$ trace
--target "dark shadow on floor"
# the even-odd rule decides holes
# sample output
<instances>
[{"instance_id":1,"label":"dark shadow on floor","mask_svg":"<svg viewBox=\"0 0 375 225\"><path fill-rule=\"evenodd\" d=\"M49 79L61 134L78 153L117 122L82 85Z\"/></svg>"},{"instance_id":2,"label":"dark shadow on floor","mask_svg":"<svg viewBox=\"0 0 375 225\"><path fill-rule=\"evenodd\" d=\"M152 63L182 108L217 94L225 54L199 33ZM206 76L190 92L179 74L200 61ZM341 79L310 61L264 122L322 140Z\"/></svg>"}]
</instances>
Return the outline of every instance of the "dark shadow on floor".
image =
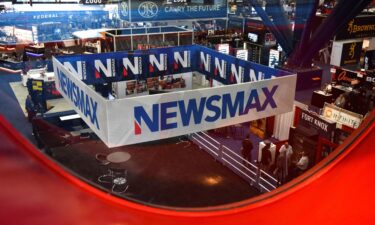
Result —
<instances>
[{"instance_id":1,"label":"dark shadow on floor","mask_svg":"<svg viewBox=\"0 0 375 225\"><path fill-rule=\"evenodd\" d=\"M101 166L95 159L95 154L99 152L108 153L114 151L125 151L131 154L131 159L125 163L128 175L129 189L121 196L131 200L149 204L180 207L200 207L213 206L236 202L247 199L260 194L257 190L244 181L244 180L222 165L214 160L210 155L193 144L186 148L181 144L176 145L177 139L169 139L162 141L109 149L104 144L95 141L64 147L52 149L53 154L53 158L73 171L81 176L106 189L111 189L111 185L98 182L97 178L108 171L108 166Z\"/></svg>"}]
</instances>

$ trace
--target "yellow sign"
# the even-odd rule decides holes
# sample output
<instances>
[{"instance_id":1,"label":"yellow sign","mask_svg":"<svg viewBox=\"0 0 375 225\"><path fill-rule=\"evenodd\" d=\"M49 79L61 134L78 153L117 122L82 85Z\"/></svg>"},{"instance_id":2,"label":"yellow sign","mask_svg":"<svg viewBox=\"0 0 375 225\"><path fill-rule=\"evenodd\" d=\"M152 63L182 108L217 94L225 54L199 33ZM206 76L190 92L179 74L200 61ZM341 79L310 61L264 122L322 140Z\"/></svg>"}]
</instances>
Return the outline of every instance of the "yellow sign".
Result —
<instances>
[{"instance_id":1,"label":"yellow sign","mask_svg":"<svg viewBox=\"0 0 375 225\"><path fill-rule=\"evenodd\" d=\"M36 80L32 81L32 90L37 91L42 91L43 89L43 85L42 81L34 81Z\"/></svg>"},{"instance_id":2,"label":"yellow sign","mask_svg":"<svg viewBox=\"0 0 375 225\"><path fill-rule=\"evenodd\" d=\"M347 29L350 34L359 32L368 31L375 31L375 26L374 24L360 25L355 25L354 23L354 19L350 21L348 25L348 29Z\"/></svg>"}]
</instances>

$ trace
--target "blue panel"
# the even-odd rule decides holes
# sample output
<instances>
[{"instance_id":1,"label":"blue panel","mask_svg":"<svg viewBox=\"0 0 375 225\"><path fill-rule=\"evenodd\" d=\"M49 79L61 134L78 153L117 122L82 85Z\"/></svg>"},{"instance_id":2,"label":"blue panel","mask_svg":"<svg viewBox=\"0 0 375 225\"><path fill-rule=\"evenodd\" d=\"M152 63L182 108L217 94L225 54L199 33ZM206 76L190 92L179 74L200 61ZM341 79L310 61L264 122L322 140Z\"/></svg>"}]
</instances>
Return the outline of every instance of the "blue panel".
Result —
<instances>
[{"instance_id":1,"label":"blue panel","mask_svg":"<svg viewBox=\"0 0 375 225\"><path fill-rule=\"evenodd\" d=\"M160 33L161 28L157 27L159 28L147 28L147 33Z\"/></svg>"},{"instance_id":2,"label":"blue panel","mask_svg":"<svg viewBox=\"0 0 375 225\"><path fill-rule=\"evenodd\" d=\"M129 2L128 0L121 0L120 2L119 0L118 8L118 12L121 20L123 20L130 21L130 17Z\"/></svg>"},{"instance_id":3,"label":"blue panel","mask_svg":"<svg viewBox=\"0 0 375 225\"><path fill-rule=\"evenodd\" d=\"M114 25L112 20L110 20L108 11L100 10L80 10L76 11L24 11L1 13L0 27L7 26L13 26L33 32L33 41L38 42L48 42L64 40L73 38L72 33L79 30L94 29L100 28L104 25L106 27L111 27Z\"/></svg>"},{"instance_id":4,"label":"blue panel","mask_svg":"<svg viewBox=\"0 0 375 225\"><path fill-rule=\"evenodd\" d=\"M143 79L149 77L162 76L187 72L192 72L197 71L224 84L230 84L242 82L254 81L287 75L289 73L262 65L257 64L220 53L211 49L196 45L184 46L152 49L148 50L139 50L132 52L122 52L86 55L74 56L62 56L56 58L71 70L87 84L103 83L126 80Z\"/></svg>"},{"instance_id":5,"label":"blue panel","mask_svg":"<svg viewBox=\"0 0 375 225\"><path fill-rule=\"evenodd\" d=\"M161 32L175 32L184 31L186 30L176 27L161 27Z\"/></svg>"},{"instance_id":6,"label":"blue panel","mask_svg":"<svg viewBox=\"0 0 375 225\"><path fill-rule=\"evenodd\" d=\"M119 30L118 33L118 35L130 35L131 33L131 29L122 29L124 30Z\"/></svg>"},{"instance_id":7,"label":"blue panel","mask_svg":"<svg viewBox=\"0 0 375 225\"><path fill-rule=\"evenodd\" d=\"M132 34L145 34L146 33L146 29L144 28L135 28L131 30Z\"/></svg>"}]
</instances>

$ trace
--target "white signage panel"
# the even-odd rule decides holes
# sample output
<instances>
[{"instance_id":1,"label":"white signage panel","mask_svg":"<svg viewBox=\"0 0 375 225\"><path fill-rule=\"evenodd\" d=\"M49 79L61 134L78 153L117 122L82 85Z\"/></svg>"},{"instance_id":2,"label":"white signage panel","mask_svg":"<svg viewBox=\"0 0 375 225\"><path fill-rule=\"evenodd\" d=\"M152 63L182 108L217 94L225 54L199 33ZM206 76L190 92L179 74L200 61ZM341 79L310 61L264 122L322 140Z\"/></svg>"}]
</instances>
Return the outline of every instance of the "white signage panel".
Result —
<instances>
[{"instance_id":1,"label":"white signage panel","mask_svg":"<svg viewBox=\"0 0 375 225\"><path fill-rule=\"evenodd\" d=\"M359 114L354 113L338 107L332 104L329 104L325 103L323 110L323 116L326 118L341 124L357 129L361 123L363 119L363 116Z\"/></svg>"},{"instance_id":2,"label":"white signage panel","mask_svg":"<svg viewBox=\"0 0 375 225\"><path fill-rule=\"evenodd\" d=\"M229 44L218 44L217 47L217 51L224 54L228 54L230 53L230 49Z\"/></svg>"},{"instance_id":3,"label":"white signage panel","mask_svg":"<svg viewBox=\"0 0 375 225\"><path fill-rule=\"evenodd\" d=\"M227 126L289 112L293 110L293 104L295 95L296 75L287 76L256 82L251 82L219 87L170 93L158 95L144 96L133 98L120 99L107 102L108 126L108 138L109 147L113 147L138 143L173 137L216 128Z\"/></svg>"},{"instance_id":4,"label":"white signage panel","mask_svg":"<svg viewBox=\"0 0 375 225\"><path fill-rule=\"evenodd\" d=\"M53 58L53 64L55 76L56 87L63 97L72 105L75 110L92 130L100 137L103 142L109 146L108 139L108 126L106 110L107 106L107 101L77 77L75 76L68 70L55 58Z\"/></svg>"},{"instance_id":5,"label":"white signage panel","mask_svg":"<svg viewBox=\"0 0 375 225\"><path fill-rule=\"evenodd\" d=\"M242 59L247 61L248 59L248 50L246 49L238 49L236 52L236 58Z\"/></svg>"}]
</instances>

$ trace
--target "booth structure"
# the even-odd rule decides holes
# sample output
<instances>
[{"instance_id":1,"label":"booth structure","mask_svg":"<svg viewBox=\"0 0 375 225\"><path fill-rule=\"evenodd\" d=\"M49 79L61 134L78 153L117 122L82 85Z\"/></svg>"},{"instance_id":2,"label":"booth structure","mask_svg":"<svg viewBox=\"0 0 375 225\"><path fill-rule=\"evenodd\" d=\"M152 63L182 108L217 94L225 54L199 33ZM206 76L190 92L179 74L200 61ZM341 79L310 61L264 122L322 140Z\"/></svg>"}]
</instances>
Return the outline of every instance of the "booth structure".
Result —
<instances>
[{"instance_id":1,"label":"booth structure","mask_svg":"<svg viewBox=\"0 0 375 225\"><path fill-rule=\"evenodd\" d=\"M159 27L137 28L133 28L115 29L106 31L105 34L106 38L110 40L111 45L110 47L112 51L126 51L148 49L160 47L171 46L176 46L189 45L193 44L194 35L192 30L182 28L173 26L168 26L164 27Z\"/></svg>"},{"instance_id":2,"label":"booth structure","mask_svg":"<svg viewBox=\"0 0 375 225\"><path fill-rule=\"evenodd\" d=\"M56 78L56 87L63 97L68 101L87 124L107 146L113 147L150 141L179 136L205 130L218 128L281 114L292 111L295 94L296 75L257 64L219 53L211 49L196 45L125 52L69 56L63 56L53 59L54 70ZM134 80L141 85L142 92L149 93L138 97L124 98L103 97L105 93L97 93L92 86L108 86L108 84L130 80ZM192 80L192 71L203 75L207 79L219 82L226 86L191 90L186 90L190 73ZM162 86L160 80L165 80L165 85L175 86L179 90L169 93L155 94L156 88ZM170 83L163 78L170 76Z\"/></svg>"}]
</instances>

